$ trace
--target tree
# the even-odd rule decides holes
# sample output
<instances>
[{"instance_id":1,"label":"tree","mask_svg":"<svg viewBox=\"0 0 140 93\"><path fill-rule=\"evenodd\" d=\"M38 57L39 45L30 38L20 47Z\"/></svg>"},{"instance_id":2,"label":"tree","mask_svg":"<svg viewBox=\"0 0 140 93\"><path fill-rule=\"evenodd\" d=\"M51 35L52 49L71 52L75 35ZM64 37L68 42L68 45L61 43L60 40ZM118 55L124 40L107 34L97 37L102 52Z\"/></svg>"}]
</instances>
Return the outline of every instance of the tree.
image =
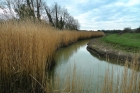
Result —
<instances>
[{"instance_id":1,"label":"tree","mask_svg":"<svg viewBox=\"0 0 140 93\"><path fill-rule=\"evenodd\" d=\"M138 27L135 32L138 33L140 33L140 27Z\"/></svg>"},{"instance_id":2,"label":"tree","mask_svg":"<svg viewBox=\"0 0 140 93\"><path fill-rule=\"evenodd\" d=\"M124 28L123 32L131 32L132 31L130 27L125 27L127 28Z\"/></svg>"},{"instance_id":3,"label":"tree","mask_svg":"<svg viewBox=\"0 0 140 93\"><path fill-rule=\"evenodd\" d=\"M39 21L40 20L40 16L41 16L40 12L41 10L42 0L6 0L2 2L4 3L3 7L8 8L10 10L14 9L17 14L19 17L19 19L23 19L27 18L30 19L34 19L35 21L36 17Z\"/></svg>"},{"instance_id":4,"label":"tree","mask_svg":"<svg viewBox=\"0 0 140 93\"><path fill-rule=\"evenodd\" d=\"M20 19L23 19L30 18L35 15L33 15L33 10L32 10L27 6L24 4L21 5L17 8L19 9L15 9L15 12L17 12L19 16Z\"/></svg>"},{"instance_id":5,"label":"tree","mask_svg":"<svg viewBox=\"0 0 140 93\"><path fill-rule=\"evenodd\" d=\"M79 24L78 20L74 19L74 17L73 17L68 13L67 9L63 8L59 5L56 3L51 7L52 8L48 7L44 0L6 0L1 2L4 2L3 7L8 8L12 13L12 8L17 14L19 19L22 20L28 19L33 20L34 20L34 22L37 20L41 21L41 16L42 16L46 15L48 18L50 24L55 27L59 29L63 29L78 30L80 28L80 24Z\"/></svg>"},{"instance_id":6,"label":"tree","mask_svg":"<svg viewBox=\"0 0 140 93\"><path fill-rule=\"evenodd\" d=\"M45 6L44 8L49 19L49 22L53 27L54 25L50 11L50 9Z\"/></svg>"},{"instance_id":7,"label":"tree","mask_svg":"<svg viewBox=\"0 0 140 93\"><path fill-rule=\"evenodd\" d=\"M30 11L28 12L30 12L30 16L34 18L32 19L35 19L34 7L33 0L26 0L27 2L27 6L28 6Z\"/></svg>"},{"instance_id":8,"label":"tree","mask_svg":"<svg viewBox=\"0 0 140 93\"><path fill-rule=\"evenodd\" d=\"M40 9L42 1L43 0L36 0L36 4L37 8L36 6L37 10L37 17L40 22L40 15L41 17L40 13Z\"/></svg>"},{"instance_id":9,"label":"tree","mask_svg":"<svg viewBox=\"0 0 140 93\"><path fill-rule=\"evenodd\" d=\"M60 22L61 10L61 6L60 6L56 3L52 6L52 10L50 11L52 11L52 15L53 21L55 25L55 27L60 29L59 25L60 27L59 22Z\"/></svg>"},{"instance_id":10,"label":"tree","mask_svg":"<svg viewBox=\"0 0 140 93\"><path fill-rule=\"evenodd\" d=\"M62 29L63 29L64 25L64 20L63 22L62 16L59 23L59 28Z\"/></svg>"}]
</instances>

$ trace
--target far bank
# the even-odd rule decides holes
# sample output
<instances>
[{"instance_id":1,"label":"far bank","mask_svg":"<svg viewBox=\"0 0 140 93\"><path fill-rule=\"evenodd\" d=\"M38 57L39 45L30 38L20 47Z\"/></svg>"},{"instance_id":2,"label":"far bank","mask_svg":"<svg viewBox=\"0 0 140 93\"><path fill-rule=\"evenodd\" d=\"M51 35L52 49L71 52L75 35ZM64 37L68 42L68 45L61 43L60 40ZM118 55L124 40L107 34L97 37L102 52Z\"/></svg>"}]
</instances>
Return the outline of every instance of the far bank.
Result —
<instances>
[{"instance_id":1,"label":"far bank","mask_svg":"<svg viewBox=\"0 0 140 93\"><path fill-rule=\"evenodd\" d=\"M126 33L121 35L117 34L113 34L105 36L101 38L97 38L90 41L88 44L87 50L91 51L90 52L95 54L99 56L100 57L105 57L109 59L113 59L117 61L118 62L125 63L126 61L130 63L130 62L134 62L135 60L136 64L139 64L140 60L140 52L139 54L140 47L139 49L140 45L139 45L140 40L139 37L140 39L140 34L139 34Z\"/></svg>"}]
</instances>

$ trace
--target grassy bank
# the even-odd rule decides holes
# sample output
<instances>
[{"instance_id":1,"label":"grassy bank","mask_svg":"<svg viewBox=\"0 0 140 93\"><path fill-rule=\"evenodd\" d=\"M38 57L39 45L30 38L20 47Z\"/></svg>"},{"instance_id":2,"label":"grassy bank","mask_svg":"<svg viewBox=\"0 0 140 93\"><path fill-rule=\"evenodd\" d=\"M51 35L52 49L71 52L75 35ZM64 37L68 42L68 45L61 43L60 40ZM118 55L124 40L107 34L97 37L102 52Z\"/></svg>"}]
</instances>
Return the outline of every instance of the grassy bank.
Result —
<instances>
[{"instance_id":1,"label":"grassy bank","mask_svg":"<svg viewBox=\"0 0 140 93\"><path fill-rule=\"evenodd\" d=\"M2 24L0 24L0 63L1 61L0 70L0 92L3 93L14 92L21 91L25 93L30 92L34 92L38 93L41 92L45 92L49 89L46 88L47 85L46 80L46 70L50 68L53 61L54 55L57 49L58 49L63 46L66 46L79 40L89 38L95 37L102 36L105 34L101 32L87 32L67 31L66 30L60 31L55 29L49 26L50 25L47 26L44 24L28 22L27 21L25 22L6 22Z\"/></svg>"},{"instance_id":2,"label":"grassy bank","mask_svg":"<svg viewBox=\"0 0 140 93\"><path fill-rule=\"evenodd\" d=\"M108 35L101 39L104 40L106 42L107 42L113 45L117 48L119 48L126 51L130 51L133 52L137 50L140 50L140 34L136 33L126 33L122 34L114 34Z\"/></svg>"},{"instance_id":3,"label":"grassy bank","mask_svg":"<svg viewBox=\"0 0 140 93\"><path fill-rule=\"evenodd\" d=\"M56 50L63 46L66 46L78 40L88 38L102 36L103 34L104 33L92 32L88 32L66 31L59 31L49 26L45 27L47 26L43 24L34 24L30 22L22 22L18 23L14 22L8 22L10 23L5 23L0 25L0 63L1 61L0 70L0 93L65 93L63 92L72 93L90 93L91 87L92 86L94 85L90 83L91 78L90 80L89 78L89 84L86 86L84 83L85 79L80 78L82 77L77 76L75 71L76 67L73 69L73 73L70 77L68 73L66 77L66 78L61 81L59 77L59 75L55 77L49 77L46 71L49 69L52 63L51 63L54 57L54 52L55 54ZM95 89L96 89L94 93L139 93L140 91L140 87L139 74L136 72L137 66L132 64L131 69L132 67L132 72L128 73L129 70L128 65L125 65L125 70L124 68L123 74L117 74L117 80L113 80L116 76L112 74L113 69L107 70L106 72L106 76L104 80L103 85L99 89L95 84ZM86 87L85 86L88 87L86 91L82 90ZM118 77L122 75L122 78Z\"/></svg>"}]
</instances>

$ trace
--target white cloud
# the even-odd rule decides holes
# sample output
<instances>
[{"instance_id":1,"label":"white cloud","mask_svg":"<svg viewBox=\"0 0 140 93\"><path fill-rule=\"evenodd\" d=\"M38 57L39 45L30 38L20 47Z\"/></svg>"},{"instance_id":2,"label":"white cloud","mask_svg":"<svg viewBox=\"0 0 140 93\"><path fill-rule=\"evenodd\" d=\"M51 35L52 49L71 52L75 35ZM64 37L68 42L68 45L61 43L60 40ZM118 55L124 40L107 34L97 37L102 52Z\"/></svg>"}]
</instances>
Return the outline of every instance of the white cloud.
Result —
<instances>
[{"instance_id":1,"label":"white cloud","mask_svg":"<svg viewBox=\"0 0 140 93\"><path fill-rule=\"evenodd\" d=\"M81 29L93 30L104 29L122 29L125 27L130 27L135 28L140 26L140 0L78 0L80 1L76 0L48 0L47 3L50 6L56 2L63 7L65 7L67 8L69 13L73 16L74 16L74 18L78 19L81 25ZM0 14L3 13L2 9L1 11L0 9ZM13 14L16 15L16 13ZM9 13L8 15L10 15Z\"/></svg>"},{"instance_id":2,"label":"white cloud","mask_svg":"<svg viewBox=\"0 0 140 93\"><path fill-rule=\"evenodd\" d=\"M129 2L125 5L132 6L140 4L140 0L129 0Z\"/></svg>"},{"instance_id":3,"label":"white cloud","mask_svg":"<svg viewBox=\"0 0 140 93\"><path fill-rule=\"evenodd\" d=\"M81 24L81 29L86 29L90 30L95 29L95 30L102 29L124 29L122 28L127 27L136 28L140 26L140 18L139 20L140 16L140 8L135 5L140 5L140 1L138 0L130 0L128 1L118 1L106 4L101 6L99 4L99 6L95 8L91 8L89 11L85 11L85 13L81 14L75 16L79 21Z\"/></svg>"},{"instance_id":4,"label":"white cloud","mask_svg":"<svg viewBox=\"0 0 140 93\"><path fill-rule=\"evenodd\" d=\"M140 0L129 0L126 2L118 1L113 3L115 4L112 5L118 6L131 7L132 6L139 5L140 4Z\"/></svg>"},{"instance_id":5,"label":"white cloud","mask_svg":"<svg viewBox=\"0 0 140 93\"><path fill-rule=\"evenodd\" d=\"M80 3L78 2L83 3L87 3L89 1L87 0L78 0L80 1L76 0L74 1L79 1L76 3Z\"/></svg>"}]
</instances>

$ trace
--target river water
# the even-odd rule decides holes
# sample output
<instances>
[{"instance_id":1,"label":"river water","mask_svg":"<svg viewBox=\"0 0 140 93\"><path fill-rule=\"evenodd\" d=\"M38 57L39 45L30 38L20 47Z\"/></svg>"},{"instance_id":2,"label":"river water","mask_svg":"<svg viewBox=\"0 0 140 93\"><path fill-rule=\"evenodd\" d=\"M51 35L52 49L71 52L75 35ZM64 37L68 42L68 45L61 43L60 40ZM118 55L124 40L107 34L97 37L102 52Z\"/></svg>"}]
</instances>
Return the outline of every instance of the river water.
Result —
<instances>
[{"instance_id":1,"label":"river water","mask_svg":"<svg viewBox=\"0 0 140 93\"><path fill-rule=\"evenodd\" d=\"M82 91L86 91L83 93L93 93L93 91L99 92L101 89L102 88L103 88L106 80L107 83L107 77L110 76L113 81L113 85L114 84L118 83L117 86L119 87L118 78L120 79L123 74L124 74L125 68L123 65L117 64L117 62L110 61L104 58L99 58L99 57L95 55L90 53L86 48L87 48L87 43L91 40L82 40L67 47L61 48L61 49L57 51L55 58L56 64L54 68L52 69L51 74L54 76L59 77L59 82L61 82L61 86L65 87L69 80L71 82L69 86L71 86L71 84L73 84L75 88L81 84L80 89L82 89ZM128 72L131 72L131 69L127 69Z\"/></svg>"}]
</instances>

